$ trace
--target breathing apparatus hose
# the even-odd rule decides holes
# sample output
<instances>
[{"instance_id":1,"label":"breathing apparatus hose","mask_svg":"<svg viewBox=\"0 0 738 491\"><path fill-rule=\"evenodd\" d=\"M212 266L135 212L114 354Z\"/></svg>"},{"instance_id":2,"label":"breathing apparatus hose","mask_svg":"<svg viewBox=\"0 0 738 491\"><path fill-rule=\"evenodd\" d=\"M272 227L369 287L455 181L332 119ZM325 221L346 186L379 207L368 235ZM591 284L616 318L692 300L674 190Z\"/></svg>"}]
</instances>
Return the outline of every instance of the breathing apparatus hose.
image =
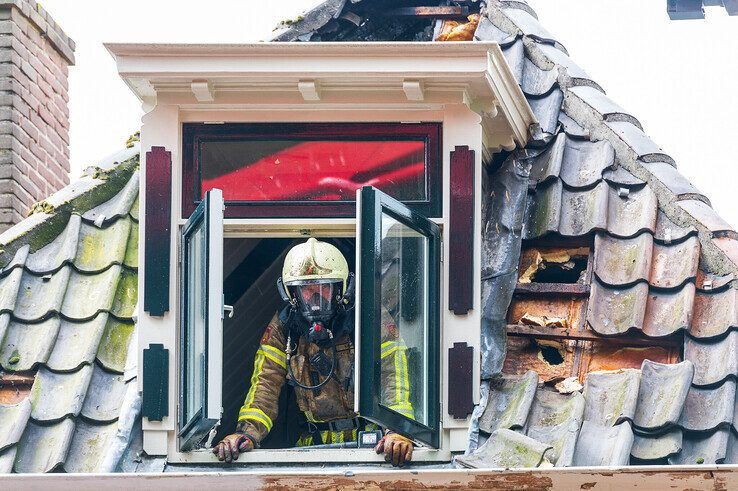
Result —
<instances>
[{"instance_id":1,"label":"breathing apparatus hose","mask_svg":"<svg viewBox=\"0 0 738 491\"><path fill-rule=\"evenodd\" d=\"M295 385L305 390L316 390L322 387L330 381L333 375L337 357L337 352L332 332L328 329L329 336L331 341L332 355L331 365L329 373L321 383L313 386L305 385L301 384L293 374L290 361L291 355L291 334L288 335L286 347L286 361L288 376Z\"/></svg>"}]
</instances>

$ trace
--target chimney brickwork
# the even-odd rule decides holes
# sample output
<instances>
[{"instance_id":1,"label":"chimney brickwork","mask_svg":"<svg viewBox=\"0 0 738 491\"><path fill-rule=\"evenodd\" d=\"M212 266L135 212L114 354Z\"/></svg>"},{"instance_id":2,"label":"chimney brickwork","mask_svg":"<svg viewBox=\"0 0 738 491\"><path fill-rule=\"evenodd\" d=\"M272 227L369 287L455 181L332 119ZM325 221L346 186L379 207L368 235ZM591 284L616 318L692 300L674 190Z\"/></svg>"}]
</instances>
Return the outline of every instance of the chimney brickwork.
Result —
<instances>
[{"instance_id":1,"label":"chimney brickwork","mask_svg":"<svg viewBox=\"0 0 738 491\"><path fill-rule=\"evenodd\" d=\"M42 200L69 183L69 150L68 67L74 64L74 43L38 3L32 0L0 0L0 233L24 218L34 202Z\"/></svg>"}]
</instances>

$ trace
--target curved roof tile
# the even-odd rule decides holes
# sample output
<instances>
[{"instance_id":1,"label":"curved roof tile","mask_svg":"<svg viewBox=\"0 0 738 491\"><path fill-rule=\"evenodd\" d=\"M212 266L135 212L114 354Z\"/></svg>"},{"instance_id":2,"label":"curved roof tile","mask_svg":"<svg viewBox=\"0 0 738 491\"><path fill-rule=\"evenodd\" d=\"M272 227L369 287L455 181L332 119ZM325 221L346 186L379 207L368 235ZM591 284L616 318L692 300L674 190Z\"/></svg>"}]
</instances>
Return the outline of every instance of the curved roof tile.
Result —
<instances>
[{"instance_id":1,"label":"curved roof tile","mask_svg":"<svg viewBox=\"0 0 738 491\"><path fill-rule=\"evenodd\" d=\"M638 429L653 430L670 427L678 422L694 373L694 367L690 361L685 361L675 364L665 364L644 360L641 369L642 375L639 389L638 402L634 419L634 424Z\"/></svg>"}]
</instances>

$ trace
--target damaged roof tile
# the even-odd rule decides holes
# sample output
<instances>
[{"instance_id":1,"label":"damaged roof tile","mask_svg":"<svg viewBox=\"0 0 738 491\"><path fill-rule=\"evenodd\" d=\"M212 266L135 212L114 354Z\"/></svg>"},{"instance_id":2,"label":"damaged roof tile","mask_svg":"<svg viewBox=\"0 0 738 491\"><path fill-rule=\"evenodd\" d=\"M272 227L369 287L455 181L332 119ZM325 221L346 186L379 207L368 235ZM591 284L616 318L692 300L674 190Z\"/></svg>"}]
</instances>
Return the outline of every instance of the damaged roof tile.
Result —
<instances>
[{"instance_id":1,"label":"damaged roof tile","mask_svg":"<svg viewBox=\"0 0 738 491\"><path fill-rule=\"evenodd\" d=\"M573 458L574 450L582 420L585 402L581 394L577 392L567 395L561 394L556 391L544 389L540 389L536 393L526 426L526 435L542 443L553 446L547 457L556 467L571 466Z\"/></svg>"},{"instance_id":2,"label":"damaged roof tile","mask_svg":"<svg viewBox=\"0 0 738 491\"><path fill-rule=\"evenodd\" d=\"M490 395L487 406L480 418L479 426L481 430L490 433L500 428L509 429L518 429L524 427L529 412L535 396L538 382L538 374L532 370L521 376L504 376L491 382Z\"/></svg>"},{"instance_id":3,"label":"damaged roof tile","mask_svg":"<svg viewBox=\"0 0 738 491\"><path fill-rule=\"evenodd\" d=\"M587 375L584 387L584 398L586 402L585 406L584 419L601 426L613 426L627 420L633 420L635 413L640 382L640 370L629 369L618 372L592 372Z\"/></svg>"},{"instance_id":4,"label":"damaged roof tile","mask_svg":"<svg viewBox=\"0 0 738 491\"><path fill-rule=\"evenodd\" d=\"M514 431L505 429L499 429L494 432L486 442L470 455L456 458L456 462L466 467L473 468L515 468L538 467L551 451L552 447Z\"/></svg>"},{"instance_id":5,"label":"damaged roof tile","mask_svg":"<svg viewBox=\"0 0 738 491\"><path fill-rule=\"evenodd\" d=\"M687 361L675 364L663 364L645 360L641 368L642 373L637 406L633 422L637 428L647 430L654 430L668 427L677 423L687 396L694 372L694 368L691 362Z\"/></svg>"}]
</instances>

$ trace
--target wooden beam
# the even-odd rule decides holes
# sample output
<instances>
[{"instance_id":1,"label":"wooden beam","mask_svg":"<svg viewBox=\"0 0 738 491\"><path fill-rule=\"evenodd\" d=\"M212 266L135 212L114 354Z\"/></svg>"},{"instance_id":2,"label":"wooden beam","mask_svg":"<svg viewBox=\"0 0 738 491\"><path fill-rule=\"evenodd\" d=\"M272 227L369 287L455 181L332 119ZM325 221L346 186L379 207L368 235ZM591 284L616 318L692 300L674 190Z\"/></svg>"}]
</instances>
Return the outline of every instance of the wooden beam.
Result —
<instances>
[{"instance_id":1,"label":"wooden beam","mask_svg":"<svg viewBox=\"0 0 738 491\"><path fill-rule=\"evenodd\" d=\"M668 347L673 346L681 346L682 341L673 337L656 339L652 338L648 338L643 335L633 334L617 337L607 337L601 336L590 330L579 331L567 329L545 327L525 325L507 325L507 333L512 336L527 337L532 337L540 339L561 340L576 340L628 345L637 345L660 346Z\"/></svg>"},{"instance_id":2,"label":"wooden beam","mask_svg":"<svg viewBox=\"0 0 738 491\"><path fill-rule=\"evenodd\" d=\"M588 284L575 283L571 284L553 283L517 283L515 290L515 294L557 295L588 296L590 291L590 285Z\"/></svg>"},{"instance_id":3,"label":"wooden beam","mask_svg":"<svg viewBox=\"0 0 738 491\"><path fill-rule=\"evenodd\" d=\"M384 16L391 17L419 17L439 19L449 19L466 17L469 13L468 7L450 6L418 6L416 7L405 7L388 10L384 14Z\"/></svg>"}]
</instances>

